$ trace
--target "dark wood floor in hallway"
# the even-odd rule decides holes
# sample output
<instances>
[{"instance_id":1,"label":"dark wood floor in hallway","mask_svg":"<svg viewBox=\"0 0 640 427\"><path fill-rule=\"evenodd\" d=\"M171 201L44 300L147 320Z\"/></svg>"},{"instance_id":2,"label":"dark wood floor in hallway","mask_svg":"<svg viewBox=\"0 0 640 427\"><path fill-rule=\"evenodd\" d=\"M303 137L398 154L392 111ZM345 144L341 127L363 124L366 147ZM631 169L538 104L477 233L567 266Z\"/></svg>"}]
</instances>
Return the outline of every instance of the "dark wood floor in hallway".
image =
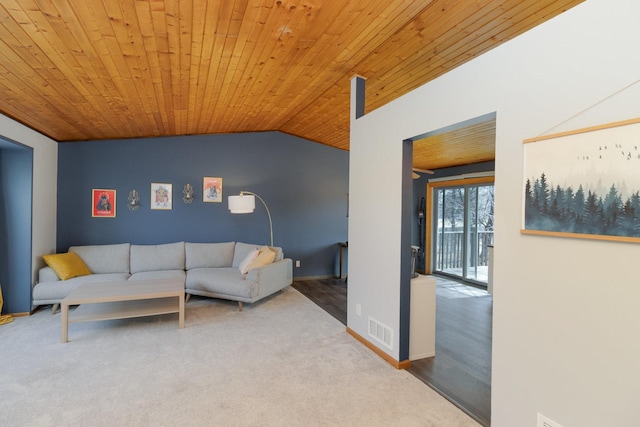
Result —
<instances>
[{"instance_id":1,"label":"dark wood floor in hallway","mask_svg":"<svg viewBox=\"0 0 640 427\"><path fill-rule=\"evenodd\" d=\"M436 356L412 362L410 372L466 412L482 425L490 426L492 310L492 297L485 291L444 278L437 277L436 296ZM295 281L292 286L337 319L346 325L347 317L347 286L344 280L324 279L316 280Z\"/></svg>"},{"instance_id":2,"label":"dark wood floor in hallway","mask_svg":"<svg viewBox=\"0 0 640 427\"><path fill-rule=\"evenodd\" d=\"M347 322L347 286L345 280L335 279L323 279L321 280L316 280L294 281L292 286L308 298L326 311L346 326Z\"/></svg>"}]
</instances>

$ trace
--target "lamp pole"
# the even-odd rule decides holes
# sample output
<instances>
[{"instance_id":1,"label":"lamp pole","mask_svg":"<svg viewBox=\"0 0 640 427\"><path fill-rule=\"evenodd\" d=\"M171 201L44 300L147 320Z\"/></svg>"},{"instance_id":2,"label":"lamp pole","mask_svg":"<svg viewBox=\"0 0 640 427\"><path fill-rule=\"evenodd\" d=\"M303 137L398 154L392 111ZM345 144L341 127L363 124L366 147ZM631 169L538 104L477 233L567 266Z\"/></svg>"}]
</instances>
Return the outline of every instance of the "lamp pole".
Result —
<instances>
[{"instance_id":1,"label":"lamp pole","mask_svg":"<svg viewBox=\"0 0 640 427\"><path fill-rule=\"evenodd\" d=\"M261 201L265 208L268 215L269 222L270 228L270 242L271 242L270 246L273 247L273 232L272 221L269 209L267 205L263 199L257 194L249 191L241 191L240 194L241 195L245 194L252 195L256 197Z\"/></svg>"}]
</instances>

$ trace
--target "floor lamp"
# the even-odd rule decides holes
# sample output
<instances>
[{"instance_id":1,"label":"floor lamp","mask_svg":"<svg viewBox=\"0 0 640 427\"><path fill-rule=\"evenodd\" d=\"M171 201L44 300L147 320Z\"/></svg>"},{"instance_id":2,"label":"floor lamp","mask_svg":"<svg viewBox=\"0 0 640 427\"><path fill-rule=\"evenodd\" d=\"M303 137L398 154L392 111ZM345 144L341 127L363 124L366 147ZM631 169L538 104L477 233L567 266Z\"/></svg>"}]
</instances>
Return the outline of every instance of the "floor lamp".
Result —
<instances>
[{"instance_id":1,"label":"floor lamp","mask_svg":"<svg viewBox=\"0 0 640 427\"><path fill-rule=\"evenodd\" d=\"M241 191L239 195L228 197L228 208L232 214L238 214L253 213L255 209L255 198L257 197L262 203L264 205L268 215L270 230L270 246L273 246L273 230L271 217L269 209L264 200L258 195L252 192L246 191Z\"/></svg>"}]
</instances>

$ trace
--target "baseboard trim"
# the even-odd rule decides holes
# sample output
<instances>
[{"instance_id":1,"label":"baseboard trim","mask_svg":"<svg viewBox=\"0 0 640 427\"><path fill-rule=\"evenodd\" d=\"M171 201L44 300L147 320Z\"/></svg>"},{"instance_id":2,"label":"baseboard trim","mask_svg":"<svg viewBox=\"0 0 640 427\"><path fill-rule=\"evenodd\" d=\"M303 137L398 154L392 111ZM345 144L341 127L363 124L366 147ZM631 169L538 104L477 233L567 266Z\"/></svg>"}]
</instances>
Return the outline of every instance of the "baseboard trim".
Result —
<instances>
[{"instance_id":1,"label":"baseboard trim","mask_svg":"<svg viewBox=\"0 0 640 427\"><path fill-rule=\"evenodd\" d=\"M15 313L5 313L13 317L24 317L29 316L33 313L29 312L19 312Z\"/></svg>"},{"instance_id":2,"label":"baseboard trim","mask_svg":"<svg viewBox=\"0 0 640 427\"><path fill-rule=\"evenodd\" d=\"M347 327L346 332L352 336L388 363L397 369L411 369L411 360L398 361L379 348L351 329L352 328Z\"/></svg>"}]
</instances>

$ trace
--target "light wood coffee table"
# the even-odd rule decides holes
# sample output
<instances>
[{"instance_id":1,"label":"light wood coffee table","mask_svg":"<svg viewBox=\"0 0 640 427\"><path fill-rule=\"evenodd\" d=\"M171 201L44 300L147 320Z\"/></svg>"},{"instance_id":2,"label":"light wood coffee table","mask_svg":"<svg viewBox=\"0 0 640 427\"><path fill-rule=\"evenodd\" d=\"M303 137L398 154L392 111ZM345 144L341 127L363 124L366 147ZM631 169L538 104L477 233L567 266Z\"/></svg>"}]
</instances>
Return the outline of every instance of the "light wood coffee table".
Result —
<instances>
[{"instance_id":1,"label":"light wood coffee table","mask_svg":"<svg viewBox=\"0 0 640 427\"><path fill-rule=\"evenodd\" d=\"M140 317L173 313L179 313L179 328L184 328L184 279L168 279L166 280L147 280L101 283L91 283L83 285L71 292L61 303L61 341L64 343L68 341L68 323ZM75 310L69 313L69 305L79 305Z\"/></svg>"}]
</instances>

